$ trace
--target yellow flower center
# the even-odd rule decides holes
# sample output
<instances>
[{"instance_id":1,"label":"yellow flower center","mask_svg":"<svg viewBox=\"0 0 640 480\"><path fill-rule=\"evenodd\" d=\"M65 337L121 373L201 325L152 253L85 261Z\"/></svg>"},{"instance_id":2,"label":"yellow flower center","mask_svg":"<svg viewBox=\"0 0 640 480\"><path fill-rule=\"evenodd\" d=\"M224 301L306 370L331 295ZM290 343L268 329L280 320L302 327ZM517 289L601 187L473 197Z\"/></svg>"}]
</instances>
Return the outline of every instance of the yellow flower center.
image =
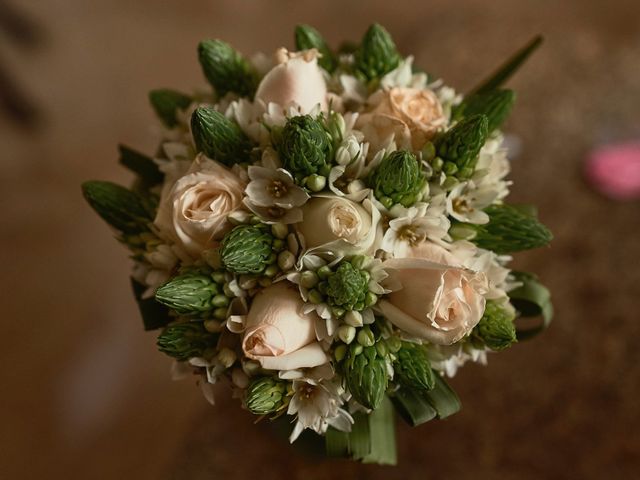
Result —
<instances>
[{"instance_id":1,"label":"yellow flower center","mask_svg":"<svg viewBox=\"0 0 640 480\"><path fill-rule=\"evenodd\" d=\"M288 193L287 185L285 185L282 181L278 180L273 180L269 186L268 191L271 196L276 198L280 198Z\"/></svg>"}]
</instances>

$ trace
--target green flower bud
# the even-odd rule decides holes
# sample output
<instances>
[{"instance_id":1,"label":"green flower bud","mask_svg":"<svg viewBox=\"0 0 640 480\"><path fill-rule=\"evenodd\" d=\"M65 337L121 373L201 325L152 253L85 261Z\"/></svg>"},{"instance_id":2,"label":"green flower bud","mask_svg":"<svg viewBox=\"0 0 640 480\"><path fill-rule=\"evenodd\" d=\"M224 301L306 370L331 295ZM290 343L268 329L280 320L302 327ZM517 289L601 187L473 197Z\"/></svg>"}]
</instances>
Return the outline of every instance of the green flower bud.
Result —
<instances>
[{"instance_id":1,"label":"green flower bud","mask_svg":"<svg viewBox=\"0 0 640 480\"><path fill-rule=\"evenodd\" d=\"M160 303L167 306L180 314L195 314L209 311L213 308L212 301L220 288L214 283L209 275L194 273L187 273L173 278L159 287L156 291L155 295L155 299Z\"/></svg>"},{"instance_id":2,"label":"green flower bud","mask_svg":"<svg viewBox=\"0 0 640 480\"><path fill-rule=\"evenodd\" d=\"M548 228L538 221L536 217L515 206L503 204L489 206L485 210L490 219L488 223L483 225L464 225L475 230L476 235L470 240L481 248L493 251L499 254L504 254L536 248L546 245L553 239L553 235Z\"/></svg>"},{"instance_id":3,"label":"green flower bud","mask_svg":"<svg viewBox=\"0 0 640 480\"><path fill-rule=\"evenodd\" d=\"M484 314L477 326L473 329L472 337L480 340L489 348L493 350L502 350L510 346L517 341L516 336L515 326L513 321L515 316L513 312L503 307L495 301L488 300L486 305Z\"/></svg>"},{"instance_id":4,"label":"green flower bud","mask_svg":"<svg viewBox=\"0 0 640 480\"><path fill-rule=\"evenodd\" d=\"M385 340L390 351L394 353L397 353L402 347L403 342L396 336L392 336Z\"/></svg>"},{"instance_id":5,"label":"green flower bud","mask_svg":"<svg viewBox=\"0 0 640 480\"><path fill-rule=\"evenodd\" d=\"M399 64L401 58L389 33L380 24L372 24L365 34L359 49L355 52L354 59L354 66L357 71L369 81L376 79L395 69Z\"/></svg>"},{"instance_id":6,"label":"green flower bud","mask_svg":"<svg viewBox=\"0 0 640 480\"><path fill-rule=\"evenodd\" d=\"M515 93L511 90L499 90L499 89L483 93L479 93L472 95L464 100L457 109L455 115L457 117L467 117L479 114L484 114L488 120L488 132L491 132L500 127L509 115L515 101Z\"/></svg>"},{"instance_id":7,"label":"green flower bud","mask_svg":"<svg viewBox=\"0 0 640 480\"><path fill-rule=\"evenodd\" d=\"M282 271L287 271L292 269L295 264L295 256L290 251L286 250L279 253L278 258L278 265Z\"/></svg>"},{"instance_id":8,"label":"green flower bud","mask_svg":"<svg viewBox=\"0 0 640 480\"><path fill-rule=\"evenodd\" d=\"M252 97L255 92L258 82L257 74L251 65L236 51L228 44L219 40L206 40L201 42L198 47L198 55L204 74L208 81L215 89L217 94L222 97L230 91L239 95Z\"/></svg>"},{"instance_id":9,"label":"green flower bud","mask_svg":"<svg viewBox=\"0 0 640 480\"><path fill-rule=\"evenodd\" d=\"M276 146L284 166L299 182L309 175L318 174L325 176L329 173L329 164L332 154L332 143L331 138L321 122L309 115L290 117L285 125Z\"/></svg>"},{"instance_id":10,"label":"green flower bud","mask_svg":"<svg viewBox=\"0 0 640 480\"><path fill-rule=\"evenodd\" d=\"M312 271L303 271L300 277L300 285L305 288L310 289L317 285L318 281L319 281L318 277L316 273Z\"/></svg>"},{"instance_id":11,"label":"green flower bud","mask_svg":"<svg viewBox=\"0 0 640 480\"><path fill-rule=\"evenodd\" d=\"M242 274L255 274L262 273L272 262L272 247L273 237L263 228L259 226L247 225L242 225L236 227L230 232L225 235L222 241L220 251L220 256L222 264L229 270L235 273Z\"/></svg>"},{"instance_id":12,"label":"green flower bud","mask_svg":"<svg viewBox=\"0 0 640 480\"><path fill-rule=\"evenodd\" d=\"M367 277L362 270L358 270L350 262L342 262L337 269L328 279L328 285L327 289L328 303L333 306L341 307L346 310L353 310L356 304L361 302L364 304L365 299L368 292L368 282Z\"/></svg>"},{"instance_id":13,"label":"green flower bud","mask_svg":"<svg viewBox=\"0 0 640 480\"><path fill-rule=\"evenodd\" d=\"M156 114L166 127L173 128L178 124L177 114L178 110L184 110L188 108L192 101L191 97L174 90L168 89L158 89L150 91L149 97L150 102Z\"/></svg>"},{"instance_id":14,"label":"green flower bud","mask_svg":"<svg viewBox=\"0 0 640 480\"><path fill-rule=\"evenodd\" d=\"M326 177L315 174L311 174L307 179L305 183L308 188L313 192L320 192L325 188L326 184Z\"/></svg>"},{"instance_id":15,"label":"green flower bud","mask_svg":"<svg viewBox=\"0 0 640 480\"><path fill-rule=\"evenodd\" d=\"M356 350L351 350L343 363L344 369L344 376L347 387L353 396L355 400L367 408L376 409L382 401L388 385L388 377L384 358L377 356L376 347L371 346L364 348L361 354L355 354Z\"/></svg>"},{"instance_id":16,"label":"green flower bud","mask_svg":"<svg viewBox=\"0 0 640 480\"><path fill-rule=\"evenodd\" d=\"M266 415L278 412L288 405L287 392L287 383L270 376L266 376L257 378L250 383L246 392L246 403L248 410L257 415Z\"/></svg>"},{"instance_id":17,"label":"green flower bud","mask_svg":"<svg viewBox=\"0 0 640 480\"><path fill-rule=\"evenodd\" d=\"M335 347L334 352L334 357L337 362L341 362L346 356L347 352L347 346L342 344Z\"/></svg>"},{"instance_id":18,"label":"green flower bud","mask_svg":"<svg viewBox=\"0 0 640 480\"><path fill-rule=\"evenodd\" d=\"M197 150L202 152L208 157L229 166L238 163L250 161L250 153L252 146L250 141L235 122L227 118L221 113L210 107L198 107L191 116L191 130Z\"/></svg>"},{"instance_id":19,"label":"green flower bud","mask_svg":"<svg viewBox=\"0 0 640 480\"><path fill-rule=\"evenodd\" d=\"M126 234L137 234L148 231L148 225L153 219L146 207L143 198L138 194L114 183L103 181L88 181L81 184L84 197L97 214L112 227Z\"/></svg>"},{"instance_id":20,"label":"green flower bud","mask_svg":"<svg viewBox=\"0 0 640 480\"><path fill-rule=\"evenodd\" d=\"M385 157L374 171L369 182L374 191L376 198L381 201L385 198L390 198L393 203L401 203L404 207L409 207L415 203L419 198L420 193L424 187L426 180L423 174L419 163L414 154L410 152L400 150L392 153Z\"/></svg>"},{"instance_id":21,"label":"green flower bud","mask_svg":"<svg viewBox=\"0 0 640 480\"><path fill-rule=\"evenodd\" d=\"M425 145L423 147L421 152L422 154L422 158L423 160L428 162L432 161L435 157L436 155L436 151L435 146L432 142L428 141L427 141Z\"/></svg>"},{"instance_id":22,"label":"green flower bud","mask_svg":"<svg viewBox=\"0 0 640 480\"><path fill-rule=\"evenodd\" d=\"M411 388L423 390L431 390L435 385L435 377L429 361L426 354L424 347L407 342L402 342L402 346L397 352L394 364L394 369L399 381L403 384Z\"/></svg>"},{"instance_id":23,"label":"green flower bud","mask_svg":"<svg viewBox=\"0 0 640 480\"><path fill-rule=\"evenodd\" d=\"M342 342L346 344L350 344L355 338L356 334L356 330L353 326L347 325L342 325L338 327L337 332L338 336Z\"/></svg>"},{"instance_id":24,"label":"green flower bud","mask_svg":"<svg viewBox=\"0 0 640 480\"><path fill-rule=\"evenodd\" d=\"M275 238L284 240L287 236L289 232L288 226L284 224L280 223L274 223L276 224L271 225L271 231L272 233Z\"/></svg>"},{"instance_id":25,"label":"green flower bud","mask_svg":"<svg viewBox=\"0 0 640 480\"><path fill-rule=\"evenodd\" d=\"M360 329L357 335L357 341L364 347L372 347L375 343L375 336L369 327L365 327Z\"/></svg>"},{"instance_id":26,"label":"green flower bud","mask_svg":"<svg viewBox=\"0 0 640 480\"><path fill-rule=\"evenodd\" d=\"M488 135L488 118L484 115L480 114L467 117L443 134L438 140L436 144L437 154L445 162L451 162L457 166L458 172L468 167L472 173L475 168L480 150L484 144Z\"/></svg>"},{"instance_id":27,"label":"green flower bud","mask_svg":"<svg viewBox=\"0 0 640 480\"><path fill-rule=\"evenodd\" d=\"M297 50L308 50L313 48L317 49L321 56L318 61L318 64L324 69L330 73L334 71L337 66L337 60L325 41L317 30L308 25L298 25L295 29L295 44Z\"/></svg>"},{"instance_id":28,"label":"green flower bud","mask_svg":"<svg viewBox=\"0 0 640 480\"><path fill-rule=\"evenodd\" d=\"M347 312L344 317L345 323L354 327L363 327L363 318L361 313L357 311L353 310Z\"/></svg>"},{"instance_id":29,"label":"green flower bud","mask_svg":"<svg viewBox=\"0 0 640 480\"><path fill-rule=\"evenodd\" d=\"M189 358L202 356L206 350L215 347L219 335L208 332L201 321L197 321L170 324L164 328L157 340L157 345L160 351L180 361L187 361Z\"/></svg>"}]
</instances>

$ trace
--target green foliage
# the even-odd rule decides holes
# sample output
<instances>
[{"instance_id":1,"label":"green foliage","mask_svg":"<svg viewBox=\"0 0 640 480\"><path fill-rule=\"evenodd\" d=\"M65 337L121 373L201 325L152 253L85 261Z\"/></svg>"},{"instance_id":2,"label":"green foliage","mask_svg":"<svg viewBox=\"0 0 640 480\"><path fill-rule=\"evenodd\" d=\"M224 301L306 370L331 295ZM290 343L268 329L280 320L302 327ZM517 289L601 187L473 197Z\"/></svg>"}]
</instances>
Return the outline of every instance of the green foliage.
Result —
<instances>
[{"instance_id":1,"label":"green foliage","mask_svg":"<svg viewBox=\"0 0 640 480\"><path fill-rule=\"evenodd\" d=\"M174 277L162 285L156 290L155 297L158 302L169 307L178 313L187 315L207 312L214 308L212 302L215 296L219 294L221 290L219 285L214 282L210 275L194 272L190 272Z\"/></svg>"},{"instance_id":2,"label":"green foliage","mask_svg":"<svg viewBox=\"0 0 640 480\"><path fill-rule=\"evenodd\" d=\"M149 96L150 102L155 112L166 127L173 128L178 124L177 114L178 110L184 110L188 108L192 101L190 97L180 92L170 89L158 89L150 91Z\"/></svg>"},{"instance_id":3,"label":"green foliage","mask_svg":"<svg viewBox=\"0 0 640 480\"><path fill-rule=\"evenodd\" d=\"M466 116L471 116L481 114L485 115L488 120L488 132L491 132L500 127L507 118L512 109L516 96L512 90L504 90L498 89L482 93L474 94L464 100L456 110L455 117Z\"/></svg>"},{"instance_id":4,"label":"green foliage","mask_svg":"<svg viewBox=\"0 0 640 480\"><path fill-rule=\"evenodd\" d=\"M208 81L215 89L218 95L222 97L230 92L243 96L253 97L258 83L258 75L252 66L234 49L228 44L219 40L203 40L198 47L198 57L204 74Z\"/></svg>"},{"instance_id":5,"label":"green foliage","mask_svg":"<svg viewBox=\"0 0 640 480\"><path fill-rule=\"evenodd\" d=\"M180 361L185 361L190 358L203 356L204 352L208 349L215 347L218 338L218 334L213 334L207 331L201 321L190 321L171 324L164 328L157 340L157 345L160 351Z\"/></svg>"},{"instance_id":6,"label":"green foliage","mask_svg":"<svg viewBox=\"0 0 640 480\"><path fill-rule=\"evenodd\" d=\"M302 115L289 118L276 143L276 147L284 166L299 182L306 177L313 174L327 176L330 169L330 161L333 153L332 140L320 119L316 119L309 115Z\"/></svg>"},{"instance_id":7,"label":"green foliage","mask_svg":"<svg viewBox=\"0 0 640 480\"><path fill-rule=\"evenodd\" d=\"M354 54L354 67L363 77L369 81L378 79L396 68L399 64L401 57L397 50L394 42L389 33L380 24L373 24L369 28L364 36L360 46Z\"/></svg>"},{"instance_id":8,"label":"green foliage","mask_svg":"<svg viewBox=\"0 0 640 480\"><path fill-rule=\"evenodd\" d=\"M361 353L357 354L360 349L356 346L352 346L349 351L347 357L342 364L344 371L344 376L347 387L353 396L355 400L367 408L374 409L378 408L384 397L388 384L388 376L384 358L378 355L376 347L374 346L364 348Z\"/></svg>"},{"instance_id":9,"label":"green foliage","mask_svg":"<svg viewBox=\"0 0 640 480\"><path fill-rule=\"evenodd\" d=\"M318 64L329 73L333 72L337 66L337 61L334 54L318 31L309 25L298 25L295 29L295 42L297 50L306 50L314 48L317 49L321 56L318 61Z\"/></svg>"},{"instance_id":10,"label":"green foliage","mask_svg":"<svg viewBox=\"0 0 640 480\"><path fill-rule=\"evenodd\" d=\"M512 345L516 341L516 332L514 322L515 315L512 311L489 299L486 304L485 311L479 323L474 329L472 333L472 339L478 340L492 350L497 351L505 349Z\"/></svg>"},{"instance_id":11,"label":"green foliage","mask_svg":"<svg viewBox=\"0 0 640 480\"><path fill-rule=\"evenodd\" d=\"M508 292L511 304L516 308L519 317L541 317L541 322L537 325L531 325L527 327L517 327L516 334L519 341L531 338L545 330L551 323L553 316L553 306L550 293L546 287L540 283L535 275L527 272L511 271L512 274L517 282L522 282L521 286Z\"/></svg>"},{"instance_id":12,"label":"green foliage","mask_svg":"<svg viewBox=\"0 0 640 480\"><path fill-rule=\"evenodd\" d=\"M480 114L467 117L443 134L436 142L436 150L437 154L444 162L444 170L449 174L454 174L459 178L468 178L473 174L478 159L478 155L486 140L488 135L488 120L485 115ZM451 168L450 173L447 168Z\"/></svg>"},{"instance_id":13,"label":"green foliage","mask_svg":"<svg viewBox=\"0 0 640 480\"><path fill-rule=\"evenodd\" d=\"M485 210L490 219L487 224L470 226L477 232L471 241L481 248L493 251L499 254L504 254L536 248L546 245L553 239L553 235L548 228L538 221L536 217L515 206L503 204L489 206Z\"/></svg>"},{"instance_id":14,"label":"green foliage","mask_svg":"<svg viewBox=\"0 0 640 480\"><path fill-rule=\"evenodd\" d=\"M275 413L285 408L288 403L287 392L287 383L271 376L265 376L254 379L250 384L246 392L246 403L248 410L257 415L266 415Z\"/></svg>"},{"instance_id":15,"label":"green foliage","mask_svg":"<svg viewBox=\"0 0 640 480\"><path fill-rule=\"evenodd\" d=\"M272 250L273 237L261 226L245 225L241 225L236 227L223 238L220 250L220 256L222 264L229 270L235 273L242 274L255 274L262 273L266 267L275 262L275 256Z\"/></svg>"},{"instance_id":16,"label":"green foliage","mask_svg":"<svg viewBox=\"0 0 640 480\"><path fill-rule=\"evenodd\" d=\"M120 156L119 163L134 173L148 186L153 186L162 182L164 178L164 174L160 171L158 167L150 157L123 145L118 145Z\"/></svg>"},{"instance_id":17,"label":"green foliage","mask_svg":"<svg viewBox=\"0 0 640 480\"><path fill-rule=\"evenodd\" d=\"M385 207L389 208L394 204L399 203L406 207L413 205L419 198L426 181L416 156L411 152L400 150L387 155L373 172L369 181L376 197Z\"/></svg>"},{"instance_id":18,"label":"green foliage","mask_svg":"<svg viewBox=\"0 0 640 480\"><path fill-rule=\"evenodd\" d=\"M208 157L229 166L238 163L249 162L252 144L236 123L226 117L221 113L210 107L198 107L191 116L191 129L197 150L202 152Z\"/></svg>"},{"instance_id":19,"label":"green foliage","mask_svg":"<svg viewBox=\"0 0 640 480\"><path fill-rule=\"evenodd\" d=\"M396 360L394 363L394 369L400 383L413 389L422 390L430 390L434 387L435 381L433 372L425 350L423 346L403 341L402 346L396 355Z\"/></svg>"},{"instance_id":20,"label":"green foliage","mask_svg":"<svg viewBox=\"0 0 640 480\"><path fill-rule=\"evenodd\" d=\"M87 181L82 184L82 189L85 199L101 218L115 229L125 234L137 234L148 231L148 225L153 219L146 207L144 198L138 194L114 183L105 181Z\"/></svg>"}]
</instances>

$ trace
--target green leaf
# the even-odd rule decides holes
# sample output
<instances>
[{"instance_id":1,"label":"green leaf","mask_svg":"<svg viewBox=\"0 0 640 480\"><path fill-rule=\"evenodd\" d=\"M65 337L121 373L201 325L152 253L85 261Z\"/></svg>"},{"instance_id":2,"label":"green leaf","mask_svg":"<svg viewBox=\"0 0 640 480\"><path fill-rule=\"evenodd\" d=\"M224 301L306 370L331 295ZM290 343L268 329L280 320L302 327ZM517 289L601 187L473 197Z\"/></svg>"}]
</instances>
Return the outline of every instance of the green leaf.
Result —
<instances>
[{"instance_id":1,"label":"green leaf","mask_svg":"<svg viewBox=\"0 0 640 480\"><path fill-rule=\"evenodd\" d=\"M337 65L337 60L326 42L317 30L308 25L298 25L295 29L295 42L297 50L306 50L316 48L321 55L317 63L324 69L330 73L334 71Z\"/></svg>"},{"instance_id":2,"label":"green leaf","mask_svg":"<svg viewBox=\"0 0 640 480\"><path fill-rule=\"evenodd\" d=\"M188 108L192 102L191 97L180 92L170 89L156 89L149 92L149 100L155 112L166 127L173 128L179 123L176 115L179 110L184 110Z\"/></svg>"},{"instance_id":3,"label":"green leaf","mask_svg":"<svg viewBox=\"0 0 640 480\"><path fill-rule=\"evenodd\" d=\"M250 63L228 44L219 40L207 40L200 42L198 48L198 56L205 76L209 82L215 89L220 98L230 92L243 96L253 97L258 83L258 75Z\"/></svg>"},{"instance_id":4,"label":"green leaf","mask_svg":"<svg viewBox=\"0 0 640 480\"><path fill-rule=\"evenodd\" d=\"M488 132L491 132L500 127L507 118L512 108L515 101L515 93L511 90L493 90L483 93L478 93L466 98L456 109L454 116L458 117L482 114L486 116L488 120Z\"/></svg>"},{"instance_id":5,"label":"green leaf","mask_svg":"<svg viewBox=\"0 0 640 480\"><path fill-rule=\"evenodd\" d=\"M424 395L423 391L421 391L406 387L400 387L391 398L400 416L410 425L414 427L427 422L437 417L437 411L433 408Z\"/></svg>"},{"instance_id":6,"label":"green leaf","mask_svg":"<svg viewBox=\"0 0 640 480\"><path fill-rule=\"evenodd\" d=\"M237 124L212 108L203 106L196 109L193 113L191 119L191 130L198 151L202 152L208 157L229 166L239 163L250 162L251 142Z\"/></svg>"},{"instance_id":7,"label":"green leaf","mask_svg":"<svg viewBox=\"0 0 640 480\"><path fill-rule=\"evenodd\" d=\"M434 376L435 378L435 385L433 389L425 393L425 396L427 400L437 412L438 418L443 419L458 412L461 407L461 403L459 397L447 383L440 374L436 372Z\"/></svg>"},{"instance_id":8,"label":"green leaf","mask_svg":"<svg viewBox=\"0 0 640 480\"><path fill-rule=\"evenodd\" d=\"M535 275L524 272L512 271L512 275L516 278L517 281L522 282L522 286L509 292L510 301L519 313L520 317L541 317L541 321L538 325L525 328L521 327L516 329L516 335L519 340L525 340L537 335L547 328L551 323L553 316L553 307L549 290L540 283Z\"/></svg>"},{"instance_id":9,"label":"green leaf","mask_svg":"<svg viewBox=\"0 0 640 480\"><path fill-rule=\"evenodd\" d=\"M360 412L353 415L354 421L351 432L341 432L332 427L328 428L325 437L326 452L330 457L347 457L367 463L377 463L383 465L396 465L397 459L395 432L395 425L392 406L388 398L385 398L377 409L368 414Z\"/></svg>"},{"instance_id":10,"label":"green leaf","mask_svg":"<svg viewBox=\"0 0 640 480\"><path fill-rule=\"evenodd\" d=\"M147 185L152 186L162 183L164 175L150 157L143 154L126 146L121 144L118 147L120 155L119 163L140 177Z\"/></svg>"},{"instance_id":11,"label":"green leaf","mask_svg":"<svg viewBox=\"0 0 640 480\"><path fill-rule=\"evenodd\" d=\"M498 88L512 76L532 53L539 47L543 40L543 36L539 35L531 40L513 55L492 74L472 90L469 94L480 93L487 92Z\"/></svg>"},{"instance_id":12,"label":"green leaf","mask_svg":"<svg viewBox=\"0 0 640 480\"><path fill-rule=\"evenodd\" d=\"M145 206L145 199L136 193L112 182L102 181L87 181L81 185L84 197L97 214L106 222L118 231L127 234L136 234L148 231L148 225L153 219Z\"/></svg>"},{"instance_id":13,"label":"green leaf","mask_svg":"<svg viewBox=\"0 0 640 480\"><path fill-rule=\"evenodd\" d=\"M155 330L165 326L174 319L170 314L168 308L161 304L155 301L153 297L143 299L142 296L147 287L131 278L131 284L134 296L138 306L143 321L144 329L147 331Z\"/></svg>"},{"instance_id":14,"label":"green leaf","mask_svg":"<svg viewBox=\"0 0 640 480\"><path fill-rule=\"evenodd\" d=\"M471 240L474 244L481 248L493 251L499 254L504 254L536 248L546 245L553 239L553 235L548 228L538 221L536 217L524 213L522 209L507 204L491 205L484 210L490 217L488 224L471 226L477 233Z\"/></svg>"}]
</instances>

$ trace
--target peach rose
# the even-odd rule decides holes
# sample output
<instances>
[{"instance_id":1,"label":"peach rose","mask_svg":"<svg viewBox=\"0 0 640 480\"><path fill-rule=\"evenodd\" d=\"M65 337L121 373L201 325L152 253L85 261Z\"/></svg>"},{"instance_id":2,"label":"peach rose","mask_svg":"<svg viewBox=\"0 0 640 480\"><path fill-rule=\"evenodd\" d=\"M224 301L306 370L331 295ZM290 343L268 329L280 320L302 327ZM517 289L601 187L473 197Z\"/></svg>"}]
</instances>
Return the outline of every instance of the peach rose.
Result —
<instances>
[{"instance_id":1,"label":"peach rose","mask_svg":"<svg viewBox=\"0 0 640 480\"><path fill-rule=\"evenodd\" d=\"M438 345L450 345L460 340L473 329L483 315L486 303L484 295L488 290L488 282L485 274L476 272L460 267L451 254L439 246L426 244L412 253L426 256L422 258L407 258L386 260L383 265L389 274L388 288L394 291L377 303L382 314L397 327L414 336Z\"/></svg>"},{"instance_id":2,"label":"peach rose","mask_svg":"<svg viewBox=\"0 0 640 480\"><path fill-rule=\"evenodd\" d=\"M419 149L441 129L447 125L442 106L434 92L424 89L395 87L390 89L377 92L368 99L368 103L372 106L371 110L360 117L358 124L364 133L374 137L374 143L380 143L381 147L392 135L399 149L410 147L415 150Z\"/></svg>"},{"instance_id":3,"label":"peach rose","mask_svg":"<svg viewBox=\"0 0 640 480\"><path fill-rule=\"evenodd\" d=\"M187 174L178 179L170 190L163 193L154 223L161 233L183 247L187 253L198 258L203 250L212 247L212 242L222 237L232 226L227 219L228 214L242 208L243 191L247 183L232 171L220 164L200 154L194 161Z\"/></svg>"},{"instance_id":4,"label":"peach rose","mask_svg":"<svg viewBox=\"0 0 640 480\"><path fill-rule=\"evenodd\" d=\"M302 115L308 113L319 104L322 110L326 110L327 106L326 100L327 92L326 82L323 74L317 63L317 50L312 50L291 54L284 49L280 49L276 54L278 65L268 72L259 84L254 99L263 101L267 105L272 102L284 107L294 104L300 107Z\"/></svg>"},{"instance_id":5,"label":"peach rose","mask_svg":"<svg viewBox=\"0 0 640 480\"><path fill-rule=\"evenodd\" d=\"M316 312L302 313L303 301L300 296L297 286L287 282L278 282L264 289L254 297L246 321L246 328L242 344L243 351L247 357L258 361L265 370L288 370L313 367L326 363L329 359L317 340L315 333L315 323L318 319Z\"/></svg>"}]
</instances>

